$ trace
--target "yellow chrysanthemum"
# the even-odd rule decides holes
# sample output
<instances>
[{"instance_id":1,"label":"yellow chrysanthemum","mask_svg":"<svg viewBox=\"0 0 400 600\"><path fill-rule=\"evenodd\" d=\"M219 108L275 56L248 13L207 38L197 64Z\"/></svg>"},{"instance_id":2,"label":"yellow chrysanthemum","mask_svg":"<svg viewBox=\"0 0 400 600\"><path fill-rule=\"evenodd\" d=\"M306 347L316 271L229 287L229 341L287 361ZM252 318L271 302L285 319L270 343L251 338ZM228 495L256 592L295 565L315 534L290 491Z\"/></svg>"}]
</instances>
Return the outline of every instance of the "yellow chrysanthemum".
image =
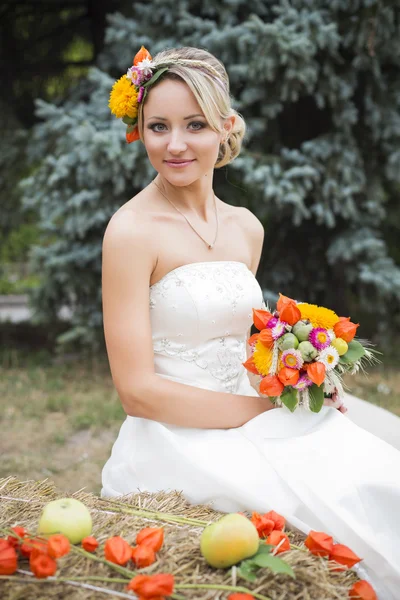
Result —
<instances>
[{"instance_id":1,"label":"yellow chrysanthemum","mask_svg":"<svg viewBox=\"0 0 400 600\"><path fill-rule=\"evenodd\" d=\"M333 329L334 325L339 322L339 318L334 311L326 308L311 304L305 303L298 303L297 306L300 311L302 319L308 319L315 328Z\"/></svg>"},{"instance_id":2,"label":"yellow chrysanthemum","mask_svg":"<svg viewBox=\"0 0 400 600\"><path fill-rule=\"evenodd\" d=\"M136 118L138 113L138 105L137 101L138 93L135 87L128 78L124 74L120 79L116 81L110 94L109 107L112 113L115 114L117 118L121 118L125 116L128 116L132 118Z\"/></svg>"},{"instance_id":3,"label":"yellow chrysanthemum","mask_svg":"<svg viewBox=\"0 0 400 600\"><path fill-rule=\"evenodd\" d=\"M255 348L253 356L255 365L260 374L267 375L269 372L272 362L273 351L265 346L258 340L255 345Z\"/></svg>"}]
</instances>

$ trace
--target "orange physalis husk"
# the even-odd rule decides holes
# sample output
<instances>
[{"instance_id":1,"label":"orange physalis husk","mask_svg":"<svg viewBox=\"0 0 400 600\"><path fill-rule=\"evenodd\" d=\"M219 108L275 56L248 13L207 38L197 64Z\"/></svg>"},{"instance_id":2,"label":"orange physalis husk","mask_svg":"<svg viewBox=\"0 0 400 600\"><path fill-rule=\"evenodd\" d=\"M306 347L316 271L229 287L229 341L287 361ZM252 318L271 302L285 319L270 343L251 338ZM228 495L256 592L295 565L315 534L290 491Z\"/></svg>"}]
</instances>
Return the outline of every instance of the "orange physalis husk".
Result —
<instances>
[{"instance_id":1,"label":"orange physalis husk","mask_svg":"<svg viewBox=\"0 0 400 600\"><path fill-rule=\"evenodd\" d=\"M30 550L25 555L22 549L25 545L25 541L21 546L21 553L26 556L29 556L30 559L40 556L44 555L48 555L48 544L45 540L37 538L31 538L33 539L26 540L26 544L30 546Z\"/></svg>"},{"instance_id":2,"label":"orange physalis husk","mask_svg":"<svg viewBox=\"0 0 400 600\"><path fill-rule=\"evenodd\" d=\"M131 557L132 551L131 547L126 540L119 536L114 536L107 539L104 548L104 554L106 559L116 564L124 565L128 562Z\"/></svg>"},{"instance_id":3,"label":"orange physalis husk","mask_svg":"<svg viewBox=\"0 0 400 600\"><path fill-rule=\"evenodd\" d=\"M47 541L48 545L48 555L53 558L59 558L69 553L71 548L71 545L69 540L65 535L61 534L54 534L49 537Z\"/></svg>"},{"instance_id":4,"label":"orange physalis husk","mask_svg":"<svg viewBox=\"0 0 400 600\"><path fill-rule=\"evenodd\" d=\"M283 516L272 510L263 515L264 517L273 521L274 523L274 530L283 530L285 526L285 519Z\"/></svg>"},{"instance_id":5,"label":"orange physalis husk","mask_svg":"<svg viewBox=\"0 0 400 600\"><path fill-rule=\"evenodd\" d=\"M17 567L17 554L15 548L11 545L5 540L0 540L0 541L5 543L0 544L0 575L12 575L16 571Z\"/></svg>"},{"instance_id":6,"label":"orange physalis husk","mask_svg":"<svg viewBox=\"0 0 400 600\"><path fill-rule=\"evenodd\" d=\"M150 528L144 528L138 532L136 539L136 545L145 545L153 549L154 552L158 552L161 548L163 544L164 538L164 531L163 527L157 528L148 527Z\"/></svg>"},{"instance_id":7,"label":"orange physalis husk","mask_svg":"<svg viewBox=\"0 0 400 600\"><path fill-rule=\"evenodd\" d=\"M245 368L250 372L254 374L259 374L258 370L255 365L254 361L254 357L253 356L249 358L243 363L242 363Z\"/></svg>"},{"instance_id":8,"label":"orange physalis husk","mask_svg":"<svg viewBox=\"0 0 400 600\"><path fill-rule=\"evenodd\" d=\"M349 568L350 568L362 560L362 559L355 554L351 549L346 546L342 544L334 544L332 549L329 555L329 559L334 561Z\"/></svg>"},{"instance_id":9,"label":"orange physalis husk","mask_svg":"<svg viewBox=\"0 0 400 600\"><path fill-rule=\"evenodd\" d=\"M350 317L340 317L339 322L334 325L334 332L336 336L342 338L348 343L355 337L356 331L360 324L355 324L350 321Z\"/></svg>"},{"instance_id":10,"label":"orange physalis husk","mask_svg":"<svg viewBox=\"0 0 400 600\"><path fill-rule=\"evenodd\" d=\"M134 57L133 64L135 66L140 62L141 62L145 59L153 60L150 54L146 48L142 45L141 48Z\"/></svg>"},{"instance_id":11,"label":"orange physalis husk","mask_svg":"<svg viewBox=\"0 0 400 600\"><path fill-rule=\"evenodd\" d=\"M32 552L30 559L30 567L32 571L36 578L46 578L55 574L57 570L57 564L55 560L51 557L47 555L43 554L39 554L35 556Z\"/></svg>"},{"instance_id":12,"label":"orange physalis husk","mask_svg":"<svg viewBox=\"0 0 400 600\"><path fill-rule=\"evenodd\" d=\"M292 386L294 385L298 382L299 378L299 372L297 369L293 369L288 367L282 367L278 373L278 378L283 385L286 386Z\"/></svg>"},{"instance_id":13,"label":"orange physalis husk","mask_svg":"<svg viewBox=\"0 0 400 600\"><path fill-rule=\"evenodd\" d=\"M268 375L261 380L259 389L261 393L270 397L275 397L280 396L285 386L281 382L276 375Z\"/></svg>"},{"instance_id":14,"label":"orange physalis husk","mask_svg":"<svg viewBox=\"0 0 400 600\"><path fill-rule=\"evenodd\" d=\"M307 368L307 374L309 378L314 383L319 386L323 383L325 378L326 372L326 368L324 364L320 362L315 362L309 364Z\"/></svg>"},{"instance_id":15,"label":"orange physalis husk","mask_svg":"<svg viewBox=\"0 0 400 600\"><path fill-rule=\"evenodd\" d=\"M272 329L268 328L262 330L259 334L258 340L266 347L270 349L272 349L274 345L274 340L272 332Z\"/></svg>"},{"instance_id":16,"label":"orange physalis husk","mask_svg":"<svg viewBox=\"0 0 400 600\"><path fill-rule=\"evenodd\" d=\"M279 293L279 299L277 303L277 309L280 314L282 310L287 304L294 303L296 302L292 299L283 295L284 294Z\"/></svg>"},{"instance_id":17,"label":"orange physalis husk","mask_svg":"<svg viewBox=\"0 0 400 600\"><path fill-rule=\"evenodd\" d=\"M88 552L94 552L97 548L99 546L99 542L92 536L88 536L82 540L81 544L84 550Z\"/></svg>"},{"instance_id":18,"label":"orange physalis husk","mask_svg":"<svg viewBox=\"0 0 400 600\"><path fill-rule=\"evenodd\" d=\"M360 580L355 583L349 591L349 597L361 600L378 600L377 596L375 592L370 583L365 580Z\"/></svg>"},{"instance_id":19,"label":"orange physalis husk","mask_svg":"<svg viewBox=\"0 0 400 600\"><path fill-rule=\"evenodd\" d=\"M296 324L301 318L301 313L295 302L285 304L281 311L280 310L279 316L280 320L285 322L292 326Z\"/></svg>"},{"instance_id":20,"label":"orange physalis husk","mask_svg":"<svg viewBox=\"0 0 400 600\"><path fill-rule=\"evenodd\" d=\"M174 583L174 576L171 574L157 574L155 575L137 575L128 584L127 589L133 591L141 598L154 600L155 597L169 596L173 593Z\"/></svg>"},{"instance_id":21,"label":"orange physalis husk","mask_svg":"<svg viewBox=\"0 0 400 600\"><path fill-rule=\"evenodd\" d=\"M138 126L136 126L132 131L126 132L126 141L127 143L131 143L136 141L140 139L139 130Z\"/></svg>"},{"instance_id":22,"label":"orange physalis husk","mask_svg":"<svg viewBox=\"0 0 400 600\"><path fill-rule=\"evenodd\" d=\"M268 311L261 309L254 309L254 307L252 311L253 313L253 322L256 328L260 331L265 328L268 322L272 317L273 315Z\"/></svg>"},{"instance_id":23,"label":"orange physalis husk","mask_svg":"<svg viewBox=\"0 0 400 600\"><path fill-rule=\"evenodd\" d=\"M19 538L22 538L26 536L26 531L24 527L17 526L10 528L15 532L16 536L15 536L11 534L8 536L7 540L11 546L15 547L19 546L22 542Z\"/></svg>"},{"instance_id":24,"label":"orange physalis husk","mask_svg":"<svg viewBox=\"0 0 400 600\"><path fill-rule=\"evenodd\" d=\"M259 335L259 333L254 333L247 341L248 344L250 345L255 344L258 339Z\"/></svg>"},{"instance_id":25,"label":"orange physalis husk","mask_svg":"<svg viewBox=\"0 0 400 600\"><path fill-rule=\"evenodd\" d=\"M137 568L141 568L149 566L155 562L156 558L155 551L151 547L144 544L140 544L132 548L131 556L133 561Z\"/></svg>"},{"instance_id":26,"label":"orange physalis husk","mask_svg":"<svg viewBox=\"0 0 400 600\"><path fill-rule=\"evenodd\" d=\"M255 525L260 538L266 538L274 529L274 521L268 518L264 515L262 515L257 512L252 512L251 522Z\"/></svg>"},{"instance_id":27,"label":"orange physalis husk","mask_svg":"<svg viewBox=\"0 0 400 600\"><path fill-rule=\"evenodd\" d=\"M280 545L276 553L277 554L285 552L290 550L290 541L287 535L283 532L278 530L273 530L266 540L267 544L270 544L276 546ZM282 539L284 541L281 543Z\"/></svg>"},{"instance_id":28,"label":"orange physalis husk","mask_svg":"<svg viewBox=\"0 0 400 600\"><path fill-rule=\"evenodd\" d=\"M333 546L333 538L327 534L323 532L311 531L309 532L309 533L304 543L311 553L317 556L328 556L332 550Z\"/></svg>"},{"instance_id":29,"label":"orange physalis husk","mask_svg":"<svg viewBox=\"0 0 400 600\"><path fill-rule=\"evenodd\" d=\"M254 596L251 595L246 593L234 593L229 595L227 600L254 600Z\"/></svg>"}]
</instances>

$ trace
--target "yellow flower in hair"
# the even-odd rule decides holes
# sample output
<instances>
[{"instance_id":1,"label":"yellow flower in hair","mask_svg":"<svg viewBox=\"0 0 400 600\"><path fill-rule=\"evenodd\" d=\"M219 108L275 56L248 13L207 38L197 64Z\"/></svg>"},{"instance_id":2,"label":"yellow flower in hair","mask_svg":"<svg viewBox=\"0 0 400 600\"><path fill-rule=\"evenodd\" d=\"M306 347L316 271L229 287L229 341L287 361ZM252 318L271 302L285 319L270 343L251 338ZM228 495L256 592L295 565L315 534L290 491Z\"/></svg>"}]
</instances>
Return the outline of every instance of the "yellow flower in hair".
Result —
<instances>
[{"instance_id":1,"label":"yellow flower in hair","mask_svg":"<svg viewBox=\"0 0 400 600\"><path fill-rule=\"evenodd\" d=\"M113 86L110 96L109 107L112 113L118 118L122 118L128 116L132 118L136 118L138 113L138 101L137 103L138 94L137 89L124 74L119 80L117 80Z\"/></svg>"},{"instance_id":2,"label":"yellow flower in hair","mask_svg":"<svg viewBox=\"0 0 400 600\"><path fill-rule=\"evenodd\" d=\"M323 328L327 330L333 329L334 325L339 322L339 318L337 314L333 311L324 307L321 307L317 305L305 303L298 303L297 307L300 311L301 315L301 319L307 319L310 321L314 328Z\"/></svg>"}]
</instances>

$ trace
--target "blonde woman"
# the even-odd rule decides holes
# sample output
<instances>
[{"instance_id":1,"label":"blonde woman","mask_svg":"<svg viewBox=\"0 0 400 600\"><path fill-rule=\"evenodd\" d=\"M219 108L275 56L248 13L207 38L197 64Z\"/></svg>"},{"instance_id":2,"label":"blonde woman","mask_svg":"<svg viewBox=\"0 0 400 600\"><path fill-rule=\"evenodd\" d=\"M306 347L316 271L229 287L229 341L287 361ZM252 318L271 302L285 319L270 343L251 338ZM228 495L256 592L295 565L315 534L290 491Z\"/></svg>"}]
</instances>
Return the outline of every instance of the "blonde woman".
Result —
<instances>
[{"instance_id":1,"label":"blonde woman","mask_svg":"<svg viewBox=\"0 0 400 600\"><path fill-rule=\"evenodd\" d=\"M228 512L247 509L262 512L275 509L303 531L323 530L361 556L379 595L386 600L400 589L400 527L397 512L400 501L400 452L372 433L385 437L386 428L399 437L400 419L374 407L362 428L351 422L353 409L361 414L366 403L348 396L346 416L328 404L317 414L299 410L292 414L284 407L278 409L252 387L243 364L254 309L264 306L262 292L256 278L263 242L263 226L247 208L233 206L216 197L213 190L213 170L230 163L239 153L246 124L231 106L227 74L222 64L207 51L193 48L171 49L152 57L142 48L133 66L115 86L110 102L111 110L127 124L127 141L141 140L157 174L153 181L114 214L106 230L103 247L103 306L106 343L113 380L127 416L102 473L102 496L116 496L137 491L180 490L191 503L210 503L215 509Z\"/></svg>"}]
</instances>

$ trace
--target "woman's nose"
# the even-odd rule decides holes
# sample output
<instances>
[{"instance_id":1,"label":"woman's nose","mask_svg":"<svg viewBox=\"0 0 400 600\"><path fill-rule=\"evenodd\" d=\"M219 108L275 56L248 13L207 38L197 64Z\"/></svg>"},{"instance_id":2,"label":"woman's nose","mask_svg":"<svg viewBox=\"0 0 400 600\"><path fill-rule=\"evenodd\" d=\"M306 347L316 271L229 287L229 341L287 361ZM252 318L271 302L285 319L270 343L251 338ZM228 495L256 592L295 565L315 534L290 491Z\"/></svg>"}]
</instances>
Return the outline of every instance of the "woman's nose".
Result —
<instances>
[{"instance_id":1,"label":"woman's nose","mask_svg":"<svg viewBox=\"0 0 400 600\"><path fill-rule=\"evenodd\" d=\"M179 153L185 150L186 150L187 146L186 142L182 133L182 132L177 131L173 131L170 136L168 144L168 149L171 153L176 152L174 153Z\"/></svg>"}]
</instances>

